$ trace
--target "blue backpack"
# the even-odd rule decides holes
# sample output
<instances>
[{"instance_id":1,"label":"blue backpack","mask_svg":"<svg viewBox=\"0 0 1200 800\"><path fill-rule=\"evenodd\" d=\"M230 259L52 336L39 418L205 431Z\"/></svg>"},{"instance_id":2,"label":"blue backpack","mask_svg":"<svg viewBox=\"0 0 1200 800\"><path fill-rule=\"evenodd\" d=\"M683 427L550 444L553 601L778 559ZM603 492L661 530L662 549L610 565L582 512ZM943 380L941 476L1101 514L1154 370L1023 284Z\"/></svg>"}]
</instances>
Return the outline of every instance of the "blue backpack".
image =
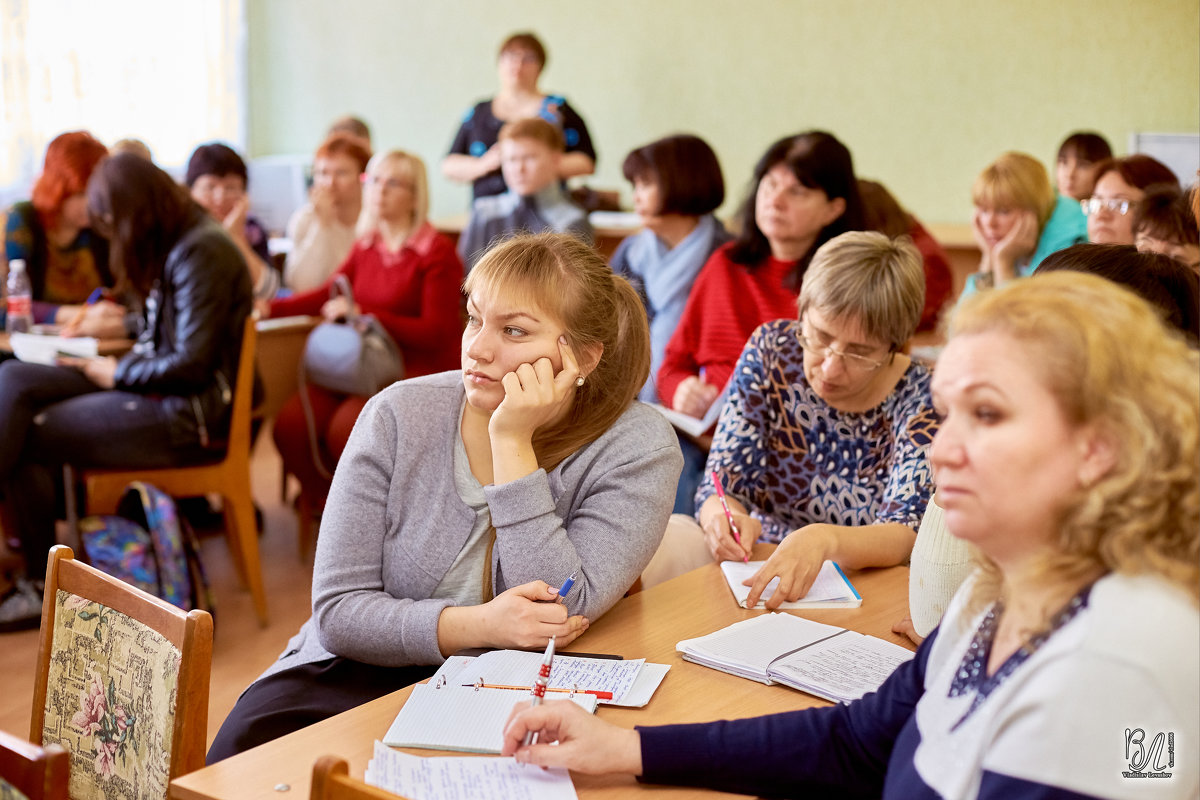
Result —
<instances>
[{"instance_id":1,"label":"blue backpack","mask_svg":"<svg viewBox=\"0 0 1200 800\"><path fill-rule=\"evenodd\" d=\"M213 604L208 582L200 560L194 533L180 517L171 496L151 485L134 480L129 484L118 505L117 515L88 516L79 522L81 540L87 560L99 570L163 599L184 610L200 608L213 612Z\"/></svg>"}]
</instances>

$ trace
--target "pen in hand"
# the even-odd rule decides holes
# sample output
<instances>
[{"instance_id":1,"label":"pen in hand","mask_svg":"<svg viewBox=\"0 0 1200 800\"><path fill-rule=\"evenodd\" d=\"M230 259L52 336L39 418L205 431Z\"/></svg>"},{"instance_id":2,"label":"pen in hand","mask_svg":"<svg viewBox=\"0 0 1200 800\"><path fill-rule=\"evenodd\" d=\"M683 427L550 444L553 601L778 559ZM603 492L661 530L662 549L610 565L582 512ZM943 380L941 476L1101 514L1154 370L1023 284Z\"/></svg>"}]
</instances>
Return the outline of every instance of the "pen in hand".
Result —
<instances>
[{"instance_id":1,"label":"pen in hand","mask_svg":"<svg viewBox=\"0 0 1200 800\"><path fill-rule=\"evenodd\" d=\"M573 586L577 578L578 570L572 572L560 588L557 590L558 598L555 602L565 603L565 598Z\"/></svg>"},{"instance_id":2,"label":"pen in hand","mask_svg":"<svg viewBox=\"0 0 1200 800\"><path fill-rule=\"evenodd\" d=\"M538 675L532 688L533 696L530 707L536 707L542 703L547 687L555 650L555 637L550 637ZM527 731L523 743L526 747L537 743L538 734L534 731Z\"/></svg>"},{"instance_id":3,"label":"pen in hand","mask_svg":"<svg viewBox=\"0 0 1200 800\"><path fill-rule=\"evenodd\" d=\"M742 544L740 532L733 519L732 514L727 502L722 483L715 469L710 472L714 484L715 490L729 525L736 541L739 546ZM748 555L743 554L743 562L748 564Z\"/></svg>"}]
</instances>

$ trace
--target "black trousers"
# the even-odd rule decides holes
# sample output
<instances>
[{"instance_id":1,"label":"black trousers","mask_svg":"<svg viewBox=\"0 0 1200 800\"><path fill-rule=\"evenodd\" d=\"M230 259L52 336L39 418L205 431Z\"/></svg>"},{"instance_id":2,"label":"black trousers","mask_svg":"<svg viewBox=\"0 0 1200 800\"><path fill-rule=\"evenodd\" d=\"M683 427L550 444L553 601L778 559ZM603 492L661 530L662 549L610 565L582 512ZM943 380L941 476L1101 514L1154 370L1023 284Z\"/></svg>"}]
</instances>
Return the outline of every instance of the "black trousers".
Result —
<instances>
[{"instance_id":1,"label":"black trousers","mask_svg":"<svg viewBox=\"0 0 1200 800\"><path fill-rule=\"evenodd\" d=\"M153 396L99 388L76 369L8 361L0 363L0 486L10 506L30 579L40 579L44 574L46 553L54 543L55 497L63 463L92 468L153 468L173 466L195 460L205 454L198 444L189 449L171 445L170 420L161 402Z\"/></svg>"},{"instance_id":2,"label":"black trousers","mask_svg":"<svg viewBox=\"0 0 1200 800\"><path fill-rule=\"evenodd\" d=\"M212 764L430 677L436 672L437 666L381 667L339 657L302 665L273 674L254 683L245 691L223 723L206 757L206 764Z\"/></svg>"}]
</instances>

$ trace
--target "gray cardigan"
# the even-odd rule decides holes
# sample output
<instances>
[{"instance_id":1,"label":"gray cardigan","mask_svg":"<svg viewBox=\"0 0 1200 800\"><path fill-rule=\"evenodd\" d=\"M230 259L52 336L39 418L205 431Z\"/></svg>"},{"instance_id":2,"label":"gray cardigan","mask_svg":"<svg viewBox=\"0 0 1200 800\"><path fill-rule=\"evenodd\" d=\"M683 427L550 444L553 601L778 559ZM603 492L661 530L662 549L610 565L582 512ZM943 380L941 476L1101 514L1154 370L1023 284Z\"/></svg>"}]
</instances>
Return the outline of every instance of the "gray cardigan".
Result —
<instances>
[{"instance_id":1,"label":"gray cardigan","mask_svg":"<svg viewBox=\"0 0 1200 800\"><path fill-rule=\"evenodd\" d=\"M380 666L441 663L436 633L439 615L453 601L429 599L466 541L475 515L460 498L454 485L453 456L464 392L461 372L454 371L402 381L371 398L359 417L338 466L321 523L313 577L313 614L267 674L337 655ZM636 401L602 436L563 461L548 475L543 469L504 485L484 487L497 537L492 557L497 592L540 578L555 587L576 569L580 574L567 602L569 612L595 620L612 606L634 582L657 549L671 510L682 460L674 430L659 413Z\"/></svg>"}]
</instances>

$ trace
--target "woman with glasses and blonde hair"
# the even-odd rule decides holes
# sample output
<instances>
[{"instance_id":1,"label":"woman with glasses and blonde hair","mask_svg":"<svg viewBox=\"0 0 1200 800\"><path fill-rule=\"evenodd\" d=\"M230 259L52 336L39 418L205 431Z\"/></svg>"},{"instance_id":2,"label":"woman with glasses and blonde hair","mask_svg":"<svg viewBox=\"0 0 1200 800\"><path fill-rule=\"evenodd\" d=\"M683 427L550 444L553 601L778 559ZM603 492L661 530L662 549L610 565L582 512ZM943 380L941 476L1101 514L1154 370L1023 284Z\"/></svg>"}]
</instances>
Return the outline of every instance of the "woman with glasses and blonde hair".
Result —
<instances>
[{"instance_id":1,"label":"woman with glasses and blonde hair","mask_svg":"<svg viewBox=\"0 0 1200 800\"><path fill-rule=\"evenodd\" d=\"M1030 275L1044 257L1053 252L1086 240L1086 222L1077 203L1073 199L1056 195L1045 167L1035 157L1019 152L1007 152L982 171L974 183L972 198L975 208L972 219L972 233L981 252L979 270L968 277L963 292L969 294L978 289L1001 285L1013 279Z\"/></svg>"},{"instance_id":2,"label":"woman with glasses and blonde hair","mask_svg":"<svg viewBox=\"0 0 1200 800\"><path fill-rule=\"evenodd\" d=\"M799 318L766 322L752 334L736 366L696 499L698 526L685 517L675 516L645 582L656 582L710 560L743 560L757 540L781 543L753 580L748 603L755 603L771 578L782 580L767 604L770 608L805 595L825 559L849 568L895 565L906 561L931 492L931 475L924 453L938 425L930 402L928 370L899 351L917 328L924 305L925 277L920 253L906 236L895 240L874 232L848 232L828 241L814 254L799 294ZM741 542L732 533L713 485L713 472L722 481Z\"/></svg>"},{"instance_id":3,"label":"woman with glasses and blonde hair","mask_svg":"<svg viewBox=\"0 0 1200 800\"><path fill-rule=\"evenodd\" d=\"M399 346L408 377L429 374L453 367L457 362L456 339L461 328L459 316L462 265L450 240L436 231L427 219L429 203L425 165L417 156L399 150L377 153L367 165L362 212L359 221L358 238L344 262L322 285L310 291L271 301L268 316L318 315L329 321L344 318L351 312L374 315ZM354 422L368 398L341 394L309 384L300 390L307 392L316 440L311 442L306 414L298 392L283 405L272 432L286 469L300 479L303 510L319 513L323 507L333 467L337 462ZM330 297L335 279L345 276L353 292L353 303L343 296Z\"/></svg>"}]
</instances>

